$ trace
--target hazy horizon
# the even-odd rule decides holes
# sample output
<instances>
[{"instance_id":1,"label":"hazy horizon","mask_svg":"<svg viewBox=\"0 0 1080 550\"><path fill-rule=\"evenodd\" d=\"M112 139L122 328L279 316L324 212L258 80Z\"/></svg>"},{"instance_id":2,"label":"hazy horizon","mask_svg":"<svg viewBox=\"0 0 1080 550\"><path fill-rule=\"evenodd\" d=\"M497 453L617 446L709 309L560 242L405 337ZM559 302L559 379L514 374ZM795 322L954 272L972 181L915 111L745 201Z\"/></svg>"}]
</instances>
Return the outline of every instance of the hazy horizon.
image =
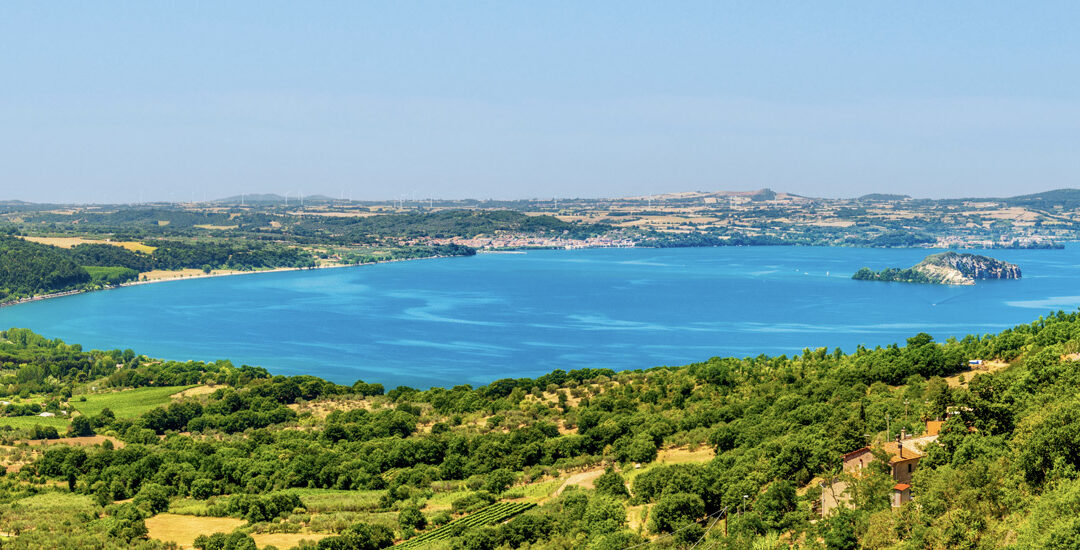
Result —
<instances>
[{"instance_id":1,"label":"hazy horizon","mask_svg":"<svg viewBox=\"0 0 1080 550\"><path fill-rule=\"evenodd\" d=\"M639 195L580 196L530 197L438 197L383 197L337 196L318 192L303 196L310 200L343 200L353 202L388 202L401 200L403 204L424 203L430 199L437 201L507 201L592 200L621 199L634 197ZM109 202L85 202L56 200L46 201L29 201L22 199L6 197L0 197L0 202L19 201L30 203L85 206L104 205L181 204L221 202L232 199L238 200L243 195L251 197L274 195L281 198L285 195L270 192L255 192L217 197L212 196L181 198L174 200L156 200ZM1004 199L1022 195L1036 194L1053 191L1066 190L1080 191L1075 188L1054 188L1000 196L948 196L933 198L932 200L978 199ZM781 189L770 189L775 192L792 194L814 199L855 199L866 195L881 194L906 195L901 193L877 192L873 191L856 196L845 196L831 197L808 195ZM702 193L754 192L767 188L750 189L696 190L677 191L666 194L674 194L687 192ZM287 198L291 201L301 202L297 195L290 194ZM909 196L914 200L931 199L930 197Z\"/></svg>"},{"instance_id":2,"label":"hazy horizon","mask_svg":"<svg viewBox=\"0 0 1080 550\"><path fill-rule=\"evenodd\" d=\"M1080 39L1069 26L1080 14L1080 5L1060 1L1028 6L974 1L913 7L844 2L776 5L726 2L663 4L628 2L510 4L412 2L381 5L340 2L310 4L241 1L224 5L102 3L8 3L0 20L0 67L6 83L0 94L0 198L53 203L122 203L214 199L243 193L322 194L377 201L413 197L496 199L633 196L698 190L774 190L827 198L891 192L921 198L999 197L1080 186L1076 156L1080 138Z\"/></svg>"}]
</instances>

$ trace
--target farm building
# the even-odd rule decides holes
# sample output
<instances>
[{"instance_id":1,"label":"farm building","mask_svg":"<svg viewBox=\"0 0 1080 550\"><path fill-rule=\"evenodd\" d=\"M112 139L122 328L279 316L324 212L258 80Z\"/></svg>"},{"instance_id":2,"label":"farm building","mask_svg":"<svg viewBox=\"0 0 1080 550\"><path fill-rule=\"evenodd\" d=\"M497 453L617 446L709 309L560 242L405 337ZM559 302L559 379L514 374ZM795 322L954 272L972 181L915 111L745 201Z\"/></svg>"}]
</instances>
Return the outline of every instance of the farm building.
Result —
<instances>
[{"instance_id":1,"label":"farm building","mask_svg":"<svg viewBox=\"0 0 1080 550\"><path fill-rule=\"evenodd\" d=\"M887 455L890 474L896 482L891 499L893 506L897 507L911 500L911 478L920 460L925 456L922 450L926 445L937 440L943 421L931 421L927 422L925 434L917 437L912 437L903 432L893 441L886 442L878 448ZM832 483L822 483L822 495L819 508L823 517L839 506L850 507L850 497L847 493L847 482L833 479ZM857 477L865 475L864 470L877 460L871 447L863 447L842 456L843 468L844 473Z\"/></svg>"},{"instance_id":2,"label":"farm building","mask_svg":"<svg viewBox=\"0 0 1080 550\"><path fill-rule=\"evenodd\" d=\"M912 474L919 461L924 455L911 444L902 440L885 442L882 447L888 457L889 464L892 477L899 483L910 483ZM872 453L870 447L864 447L843 456L843 468L845 472L857 475L862 470L876 459Z\"/></svg>"}]
</instances>

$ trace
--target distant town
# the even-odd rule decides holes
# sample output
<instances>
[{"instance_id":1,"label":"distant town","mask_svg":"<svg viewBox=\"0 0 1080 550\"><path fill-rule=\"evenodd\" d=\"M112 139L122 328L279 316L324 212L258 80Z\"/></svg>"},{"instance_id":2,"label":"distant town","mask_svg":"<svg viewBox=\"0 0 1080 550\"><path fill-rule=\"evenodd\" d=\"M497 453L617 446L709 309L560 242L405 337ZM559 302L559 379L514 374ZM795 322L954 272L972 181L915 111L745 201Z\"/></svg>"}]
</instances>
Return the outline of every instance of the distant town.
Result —
<instances>
[{"instance_id":1,"label":"distant town","mask_svg":"<svg viewBox=\"0 0 1080 550\"><path fill-rule=\"evenodd\" d=\"M383 201L358 201L317 196L244 195L203 202L90 205L31 204L16 201L0 202L0 229L37 237L84 236L133 233L141 237L182 237L214 239L244 237L304 245L320 244L398 246L457 244L483 250L649 246L656 247L749 245L798 245L951 248L1053 248L1080 237L1080 190L1068 189L1008 198L916 199L904 195L873 194L851 199L812 198L764 189L756 191L692 192L616 198L560 198L505 201L424 199ZM489 217L483 221L454 219L450 225L439 225L449 212L490 212L517 213L517 217ZM535 219L524 224L521 215Z\"/></svg>"}]
</instances>

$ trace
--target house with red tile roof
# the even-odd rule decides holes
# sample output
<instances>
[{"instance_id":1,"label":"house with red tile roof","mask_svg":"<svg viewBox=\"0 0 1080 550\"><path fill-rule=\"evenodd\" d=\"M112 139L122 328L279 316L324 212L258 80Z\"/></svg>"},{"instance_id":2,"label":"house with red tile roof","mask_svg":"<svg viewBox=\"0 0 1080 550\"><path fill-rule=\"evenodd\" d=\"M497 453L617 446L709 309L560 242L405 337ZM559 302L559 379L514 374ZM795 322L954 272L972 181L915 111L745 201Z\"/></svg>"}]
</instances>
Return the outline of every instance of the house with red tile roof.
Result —
<instances>
[{"instance_id":1,"label":"house with red tile roof","mask_svg":"<svg viewBox=\"0 0 1080 550\"><path fill-rule=\"evenodd\" d=\"M890 473L898 483L910 484L911 476L919 461L925 455L912 444L903 440L885 442L882 447L887 456ZM843 471L855 475L860 475L864 469L877 459L872 452L871 447L865 447L843 455Z\"/></svg>"}]
</instances>

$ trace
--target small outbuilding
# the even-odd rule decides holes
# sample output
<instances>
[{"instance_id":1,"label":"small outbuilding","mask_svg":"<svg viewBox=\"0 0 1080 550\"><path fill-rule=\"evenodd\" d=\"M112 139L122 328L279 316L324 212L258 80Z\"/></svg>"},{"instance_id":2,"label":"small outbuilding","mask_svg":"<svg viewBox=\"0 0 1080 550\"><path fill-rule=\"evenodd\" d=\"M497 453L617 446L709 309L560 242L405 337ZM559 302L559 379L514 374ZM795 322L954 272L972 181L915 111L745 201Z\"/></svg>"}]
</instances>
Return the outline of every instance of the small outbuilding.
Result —
<instances>
[{"instance_id":1,"label":"small outbuilding","mask_svg":"<svg viewBox=\"0 0 1080 550\"><path fill-rule=\"evenodd\" d=\"M892 507L897 508L901 506L905 503L911 500L910 490L911 486L909 484L899 483L894 485L892 493Z\"/></svg>"}]
</instances>

